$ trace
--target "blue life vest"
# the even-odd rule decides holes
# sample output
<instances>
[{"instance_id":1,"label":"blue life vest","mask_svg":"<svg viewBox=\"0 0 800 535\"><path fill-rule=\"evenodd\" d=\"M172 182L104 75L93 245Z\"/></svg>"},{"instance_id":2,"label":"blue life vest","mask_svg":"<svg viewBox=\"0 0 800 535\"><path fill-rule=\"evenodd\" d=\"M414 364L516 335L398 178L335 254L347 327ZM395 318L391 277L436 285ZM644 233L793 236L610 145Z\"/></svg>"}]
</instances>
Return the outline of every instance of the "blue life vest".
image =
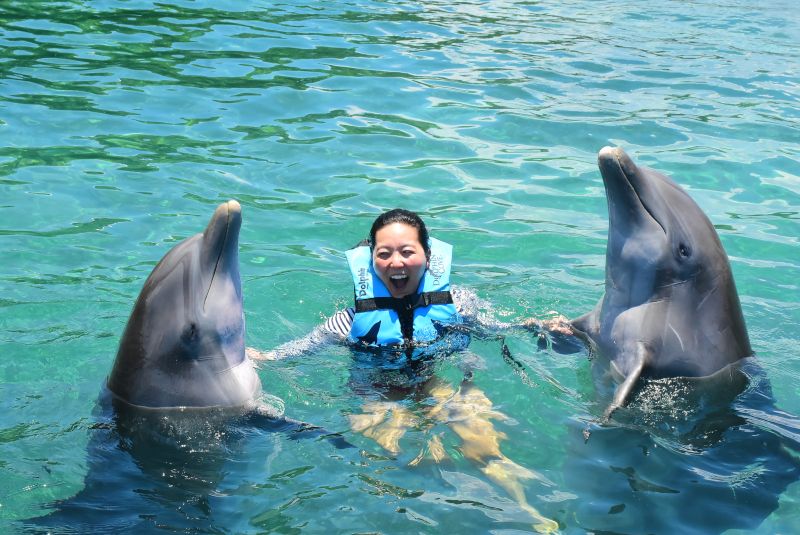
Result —
<instances>
[{"instance_id":1,"label":"blue life vest","mask_svg":"<svg viewBox=\"0 0 800 535\"><path fill-rule=\"evenodd\" d=\"M432 342L440 335L436 324L457 323L461 322L449 291L452 248L450 244L431 238L429 266L423 275L418 292L404 298L392 298L390 292L374 271L370 246L363 245L350 250L346 253L355 289L355 314L348 339L352 343L358 343L370 346L387 346L404 344L404 339L398 310L413 310L413 342L418 343Z\"/></svg>"}]
</instances>

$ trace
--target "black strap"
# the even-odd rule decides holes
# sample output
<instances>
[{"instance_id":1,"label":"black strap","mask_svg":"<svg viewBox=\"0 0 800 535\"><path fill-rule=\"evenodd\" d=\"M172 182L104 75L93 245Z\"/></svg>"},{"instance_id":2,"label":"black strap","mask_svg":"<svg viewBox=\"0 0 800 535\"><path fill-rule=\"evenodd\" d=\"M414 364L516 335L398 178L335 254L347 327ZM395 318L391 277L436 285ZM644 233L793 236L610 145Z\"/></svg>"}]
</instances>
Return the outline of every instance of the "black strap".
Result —
<instances>
[{"instance_id":1,"label":"black strap","mask_svg":"<svg viewBox=\"0 0 800 535\"><path fill-rule=\"evenodd\" d=\"M453 300L450 291L432 291L419 294L413 294L404 298L384 297L378 297L359 300L355 299L355 313L375 311L378 310L394 310L399 313L402 311L412 311L416 309L432 305L447 304L452 304Z\"/></svg>"}]
</instances>

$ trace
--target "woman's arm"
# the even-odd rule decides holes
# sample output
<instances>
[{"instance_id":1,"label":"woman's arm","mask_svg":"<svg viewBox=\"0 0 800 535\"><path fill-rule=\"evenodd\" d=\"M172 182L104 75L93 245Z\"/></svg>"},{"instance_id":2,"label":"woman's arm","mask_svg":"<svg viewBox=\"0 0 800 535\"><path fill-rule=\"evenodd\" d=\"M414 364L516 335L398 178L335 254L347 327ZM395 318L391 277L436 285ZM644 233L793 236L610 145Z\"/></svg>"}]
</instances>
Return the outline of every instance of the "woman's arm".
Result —
<instances>
[{"instance_id":1,"label":"woman's arm","mask_svg":"<svg viewBox=\"0 0 800 535\"><path fill-rule=\"evenodd\" d=\"M253 360L277 360L309 354L331 343L339 342L345 339L349 333L355 310L351 307L337 312L323 324L316 327L304 337L287 342L270 351L261 351L251 347L246 347L246 355Z\"/></svg>"},{"instance_id":2,"label":"woman's arm","mask_svg":"<svg viewBox=\"0 0 800 535\"><path fill-rule=\"evenodd\" d=\"M567 318L561 315L548 319L529 318L521 322L505 322L497 320L491 312L492 307L488 302L478 297L473 290L454 286L451 291L456 308L466 323L487 334L500 334L517 329L526 329L538 336L538 343L541 348L550 346L559 353L573 353L582 350L585 346Z\"/></svg>"}]
</instances>

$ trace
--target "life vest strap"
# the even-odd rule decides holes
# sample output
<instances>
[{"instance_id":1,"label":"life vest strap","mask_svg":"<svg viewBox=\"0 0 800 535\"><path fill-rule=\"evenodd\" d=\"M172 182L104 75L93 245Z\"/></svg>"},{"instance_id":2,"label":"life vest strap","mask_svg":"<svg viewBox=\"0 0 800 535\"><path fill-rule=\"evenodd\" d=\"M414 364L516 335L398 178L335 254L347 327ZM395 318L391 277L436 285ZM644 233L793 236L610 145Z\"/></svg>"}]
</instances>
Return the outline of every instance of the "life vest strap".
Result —
<instances>
[{"instance_id":1,"label":"life vest strap","mask_svg":"<svg viewBox=\"0 0 800 535\"><path fill-rule=\"evenodd\" d=\"M378 310L393 310L397 311L406 310L413 310L432 305L441 305L452 304L453 300L450 291L447 290L443 291L434 291L411 295L403 298L385 297L377 297L365 299L356 299L355 304L355 313L368 312Z\"/></svg>"}]
</instances>

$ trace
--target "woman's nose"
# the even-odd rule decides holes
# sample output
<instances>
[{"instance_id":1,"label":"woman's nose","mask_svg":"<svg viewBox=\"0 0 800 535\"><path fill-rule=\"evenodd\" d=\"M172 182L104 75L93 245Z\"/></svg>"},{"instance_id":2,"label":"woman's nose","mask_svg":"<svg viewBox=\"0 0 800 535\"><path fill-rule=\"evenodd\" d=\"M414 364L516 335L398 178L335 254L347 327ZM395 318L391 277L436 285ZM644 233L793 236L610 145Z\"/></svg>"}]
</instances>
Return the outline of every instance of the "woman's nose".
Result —
<instances>
[{"instance_id":1,"label":"woman's nose","mask_svg":"<svg viewBox=\"0 0 800 535\"><path fill-rule=\"evenodd\" d=\"M394 267L398 266L398 267L403 265L403 257L399 253L395 253L391 256L390 261L390 266Z\"/></svg>"}]
</instances>

